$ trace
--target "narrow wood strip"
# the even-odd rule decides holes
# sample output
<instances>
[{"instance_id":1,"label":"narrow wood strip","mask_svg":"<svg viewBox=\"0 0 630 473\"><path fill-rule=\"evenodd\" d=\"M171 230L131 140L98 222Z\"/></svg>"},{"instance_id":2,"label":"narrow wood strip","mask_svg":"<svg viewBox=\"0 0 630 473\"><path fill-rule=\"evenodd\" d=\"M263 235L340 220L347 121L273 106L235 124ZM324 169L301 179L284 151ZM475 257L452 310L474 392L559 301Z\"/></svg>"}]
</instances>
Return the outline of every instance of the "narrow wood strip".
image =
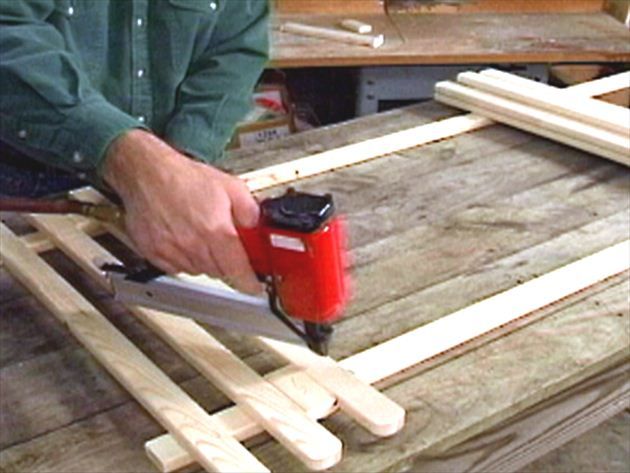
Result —
<instances>
[{"instance_id":1,"label":"narrow wood strip","mask_svg":"<svg viewBox=\"0 0 630 473\"><path fill-rule=\"evenodd\" d=\"M618 91L629 87L630 81L630 71L629 71L582 83L563 88L554 87L553 90L566 95L573 95L583 97L597 97L601 95ZM490 68L480 71L480 74L498 79L533 90L535 86L538 82L527 79L518 75L509 73L495 69ZM546 87L552 87L545 84L540 84Z\"/></svg>"},{"instance_id":2,"label":"narrow wood strip","mask_svg":"<svg viewBox=\"0 0 630 473\"><path fill-rule=\"evenodd\" d=\"M563 117L522 104L453 83L442 82L436 85L436 100L487 116L498 121L563 143L607 158L626 165L630 165L630 141L624 137Z\"/></svg>"},{"instance_id":3,"label":"narrow wood strip","mask_svg":"<svg viewBox=\"0 0 630 473\"><path fill-rule=\"evenodd\" d=\"M362 380L372 383L393 375L416 364L422 360L428 359L534 311L595 284L600 281L630 269L630 239L622 242L550 272L527 282L462 309L344 360L339 365L351 371Z\"/></svg>"},{"instance_id":4,"label":"narrow wood strip","mask_svg":"<svg viewBox=\"0 0 630 473\"><path fill-rule=\"evenodd\" d=\"M630 83L630 70L622 73L617 74L571 86L563 90L568 93L584 96L596 97L619 90L627 88Z\"/></svg>"},{"instance_id":5,"label":"narrow wood strip","mask_svg":"<svg viewBox=\"0 0 630 473\"><path fill-rule=\"evenodd\" d=\"M308 156L288 162L245 173L240 176L252 191L257 191L318 174L363 162L406 149L436 141L479 129L491 124L492 120L473 114L468 114L434 122L409 129L337 148Z\"/></svg>"},{"instance_id":6,"label":"narrow wood strip","mask_svg":"<svg viewBox=\"0 0 630 473\"><path fill-rule=\"evenodd\" d=\"M630 110L588 97L571 97L558 93L559 89L534 81L526 79L530 84L525 87L511 83L511 82L472 72L464 72L457 75L457 82L465 85L555 113L561 114L570 118L617 133L624 137L630 136Z\"/></svg>"},{"instance_id":7,"label":"narrow wood strip","mask_svg":"<svg viewBox=\"0 0 630 473\"><path fill-rule=\"evenodd\" d=\"M441 94L456 98L465 100L473 104L478 104L486 109L496 110L504 115L525 121L529 121L532 125L543 127L598 146L621 154L630 152L630 139L625 135L621 135L604 130L600 127L587 124L579 120L566 117L532 106L477 89L465 86L457 83L447 81L436 84L435 90Z\"/></svg>"},{"instance_id":8,"label":"narrow wood strip","mask_svg":"<svg viewBox=\"0 0 630 473\"><path fill-rule=\"evenodd\" d=\"M328 468L341 460L342 443L323 427L308 417L296 403L250 368L198 324L189 319L133 306L132 311L171 345L175 350L200 371L267 431L310 468L317 470ZM106 278L95 263L119 263L113 256L88 236L76 229L70 220L62 216L44 215L28 217L31 223L51 238L59 248L103 286L108 287Z\"/></svg>"},{"instance_id":9,"label":"narrow wood strip","mask_svg":"<svg viewBox=\"0 0 630 473\"><path fill-rule=\"evenodd\" d=\"M630 239L586 257L453 313L421 327L340 361L339 366L351 372L363 382L377 383L406 369L431 359L447 350L454 349L476 336L498 330L522 317L587 288L598 282L629 270L630 264ZM172 457L178 457L177 467L189 465L193 461L191 457L185 458L186 451L164 441L144 444L152 457L160 459L158 465L168 466ZM224 410L215 415L228 416L237 413ZM175 470L161 467L162 472L170 472Z\"/></svg>"},{"instance_id":10,"label":"narrow wood strip","mask_svg":"<svg viewBox=\"0 0 630 473\"><path fill-rule=\"evenodd\" d=\"M169 430L200 464L209 471L269 471L236 440L216 427L216 422L180 388L174 383L104 317L80 294L64 280L34 252L26 247L6 226L0 224L0 234L2 241L0 252L8 270L42 302L102 364L165 428Z\"/></svg>"},{"instance_id":11,"label":"narrow wood strip","mask_svg":"<svg viewBox=\"0 0 630 473\"><path fill-rule=\"evenodd\" d=\"M279 28L282 32L313 37L337 41L376 48L381 47L384 43L384 37L382 34L378 35L369 35L329 28L315 26L294 22L284 22Z\"/></svg>"},{"instance_id":12,"label":"narrow wood strip","mask_svg":"<svg viewBox=\"0 0 630 473\"><path fill-rule=\"evenodd\" d=\"M45 235L37 231L35 231L19 237L22 242L30 249L38 253L40 253L54 249L55 247L54 243ZM97 221L83 217L77 216L69 216L75 223L77 227L91 236L98 236L105 233L105 229ZM0 267L2 264L0 261Z\"/></svg>"}]
</instances>

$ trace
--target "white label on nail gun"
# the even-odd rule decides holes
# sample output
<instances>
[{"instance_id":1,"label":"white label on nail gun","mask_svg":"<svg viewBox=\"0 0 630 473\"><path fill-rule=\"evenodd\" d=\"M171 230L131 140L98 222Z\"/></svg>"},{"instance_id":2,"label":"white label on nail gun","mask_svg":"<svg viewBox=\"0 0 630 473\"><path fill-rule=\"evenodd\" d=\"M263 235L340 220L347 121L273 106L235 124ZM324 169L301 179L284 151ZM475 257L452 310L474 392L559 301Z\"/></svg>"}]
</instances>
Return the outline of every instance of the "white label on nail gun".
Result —
<instances>
[{"instance_id":1,"label":"white label on nail gun","mask_svg":"<svg viewBox=\"0 0 630 473\"><path fill-rule=\"evenodd\" d=\"M274 234L270 234L271 245L274 247L301 252L305 252L306 250L304 243L299 238L289 237L284 235Z\"/></svg>"}]
</instances>

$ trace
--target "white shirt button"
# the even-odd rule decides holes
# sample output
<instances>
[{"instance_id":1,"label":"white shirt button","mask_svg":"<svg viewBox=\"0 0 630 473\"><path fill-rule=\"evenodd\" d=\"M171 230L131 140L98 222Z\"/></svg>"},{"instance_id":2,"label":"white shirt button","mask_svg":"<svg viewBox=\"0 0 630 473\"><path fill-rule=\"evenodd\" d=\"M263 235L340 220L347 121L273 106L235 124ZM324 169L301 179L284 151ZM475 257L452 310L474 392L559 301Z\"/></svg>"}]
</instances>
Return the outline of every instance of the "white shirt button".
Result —
<instances>
[{"instance_id":1,"label":"white shirt button","mask_svg":"<svg viewBox=\"0 0 630 473\"><path fill-rule=\"evenodd\" d=\"M145 123L146 121L146 116L144 115L139 115L137 118L137 120L141 123Z\"/></svg>"},{"instance_id":2,"label":"white shirt button","mask_svg":"<svg viewBox=\"0 0 630 473\"><path fill-rule=\"evenodd\" d=\"M75 151L73 154L72 158L73 162L77 163L81 163L83 161L83 157L79 151Z\"/></svg>"},{"instance_id":3,"label":"white shirt button","mask_svg":"<svg viewBox=\"0 0 630 473\"><path fill-rule=\"evenodd\" d=\"M142 78L144 75L145 74L145 70L143 69L138 69L136 74L138 78Z\"/></svg>"},{"instance_id":4,"label":"white shirt button","mask_svg":"<svg viewBox=\"0 0 630 473\"><path fill-rule=\"evenodd\" d=\"M75 12L74 7L70 6L69 8L68 6L67 13L69 16L73 16Z\"/></svg>"},{"instance_id":5,"label":"white shirt button","mask_svg":"<svg viewBox=\"0 0 630 473\"><path fill-rule=\"evenodd\" d=\"M144 21L143 18L139 17L136 20L136 24L138 27L142 27L144 25Z\"/></svg>"},{"instance_id":6,"label":"white shirt button","mask_svg":"<svg viewBox=\"0 0 630 473\"><path fill-rule=\"evenodd\" d=\"M27 131L24 129L22 129L18 131L18 138L22 139L22 140L27 138Z\"/></svg>"},{"instance_id":7,"label":"white shirt button","mask_svg":"<svg viewBox=\"0 0 630 473\"><path fill-rule=\"evenodd\" d=\"M211 1L209 5L211 9L212 11L213 9L213 11L217 9L217 3L213 1Z\"/></svg>"}]
</instances>

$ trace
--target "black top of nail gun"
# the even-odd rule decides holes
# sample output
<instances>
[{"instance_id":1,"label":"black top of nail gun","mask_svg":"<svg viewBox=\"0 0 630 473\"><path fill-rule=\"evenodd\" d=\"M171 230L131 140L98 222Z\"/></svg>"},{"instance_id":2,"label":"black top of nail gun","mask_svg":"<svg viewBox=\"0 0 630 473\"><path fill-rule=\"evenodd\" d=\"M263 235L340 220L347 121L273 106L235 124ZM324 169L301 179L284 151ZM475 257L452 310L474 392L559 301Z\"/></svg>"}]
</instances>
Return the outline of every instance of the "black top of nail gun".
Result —
<instances>
[{"instance_id":1,"label":"black top of nail gun","mask_svg":"<svg viewBox=\"0 0 630 473\"><path fill-rule=\"evenodd\" d=\"M334 206L331 194L321 195L317 195L299 192L291 188L283 195L279 197L264 200L261 205L262 214L264 219L269 223L275 226L304 233L310 233L319 229L334 213Z\"/></svg>"}]
</instances>

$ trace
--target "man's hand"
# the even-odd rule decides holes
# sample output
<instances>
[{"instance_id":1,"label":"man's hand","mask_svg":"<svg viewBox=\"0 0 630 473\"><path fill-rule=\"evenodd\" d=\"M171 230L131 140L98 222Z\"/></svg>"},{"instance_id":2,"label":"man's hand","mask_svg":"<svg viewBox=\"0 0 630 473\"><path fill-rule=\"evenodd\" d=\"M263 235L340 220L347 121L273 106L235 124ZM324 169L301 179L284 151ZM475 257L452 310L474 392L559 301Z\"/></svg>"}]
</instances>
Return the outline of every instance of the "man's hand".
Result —
<instances>
[{"instance_id":1,"label":"man's hand","mask_svg":"<svg viewBox=\"0 0 630 473\"><path fill-rule=\"evenodd\" d=\"M189 159L152 134L141 130L132 130L114 141L108 149L104 170L104 179L119 195L123 201L126 213L126 225L128 233L142 255L158 267L170 273L183 272L219 277L239 291L258 294L263 289L252 269L235 227L255 227L259 216L259 206L243 182L210 166Z\"/></svg>"}]
</instances>

